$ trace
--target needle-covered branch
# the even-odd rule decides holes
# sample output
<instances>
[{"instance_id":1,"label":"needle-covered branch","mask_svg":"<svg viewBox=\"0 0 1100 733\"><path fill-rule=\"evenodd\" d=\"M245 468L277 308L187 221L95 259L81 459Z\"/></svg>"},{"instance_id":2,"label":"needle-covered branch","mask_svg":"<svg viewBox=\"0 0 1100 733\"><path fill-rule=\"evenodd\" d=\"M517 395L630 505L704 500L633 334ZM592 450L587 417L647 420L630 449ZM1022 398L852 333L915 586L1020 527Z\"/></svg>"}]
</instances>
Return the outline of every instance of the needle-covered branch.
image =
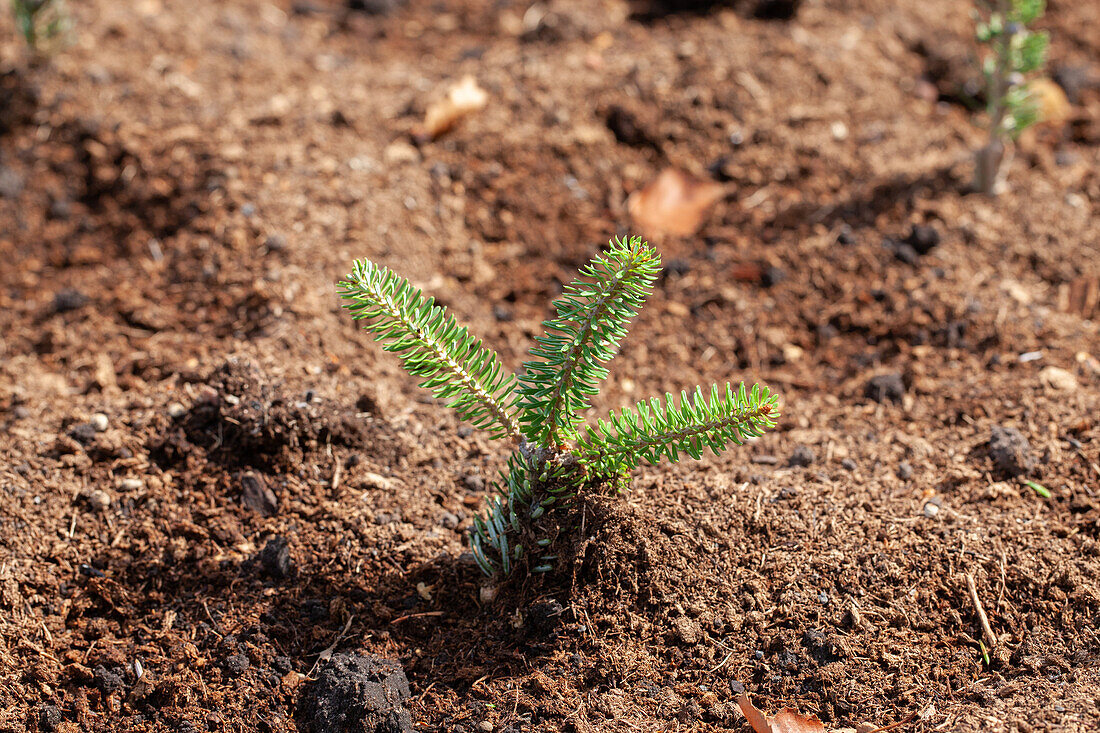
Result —
<instances>
[{"instance_id":1,"label":"needle-covered branch","mask_svg":"<svg viewBox=\"0 0 1100 733\"><path fill-rule=\"evenodd\" d=\"M723 394L717 385L711 387L709 398L698 387L691 398L682 390L678 403L667 393L663 402L658 398L638 403L634 409L624 408L617 413L611 412L607 420L599 420L596 427L589 427L585 435L578 440L575 453L579 462L596 475L606 476L629 471L642 461L654 464L664 458L677 463L682 452L697 460L707 448L717 455L730 444L741 445L749 438L760 437L766 429L774 427L778 416L777 396L766 387L755 385L749 391L743 382L736 391L727 383Z\"/></svg>"},{"instance_id":2,"label":"needle-covered branch","mask_svg":"<svg viewBox=\"0 0 1100 733\"><path fill-rule=\"evenodd\" d=\"M591 396L598 393L598 385L609 373L602 364L614 358L629 323L644 303L660 270L660 255L637 236L625 240L613 239L607 251L596 256L564 290L562 297L555 301L556 317L544 322L545 333L531 350L534 360L526 362L521 378L520 418L525 436L531 443L556 445L573 438Z\"/></svg>"},{"instance_id":3,"label":"needle-covered branch","mask_svg":"<svg viewBox=\"0 0 1100 733\"><path fill-rule=\"evenodd\" d=\"M339 285L347 307L386 348L400 356L409 372L476 426L490 430L495 437L511 437L517 447L489 497L486 512L475 519L469 535L473 557L485 575L503 579L521 568L536 574L553 570L566 507L582 492L623 486L628 472L641 461L679 460L682 453L699 459L706 448L718 453L731 443L738 445L774 426L778 417L777 397L765 387L711 387L708 398L704 391L642 402L580 431L584 410L608 371L603 365L615 356L629 323L642 306L660 271L660 257L646 242L634 237L610 242L609 250L595 256L555 303L556 317L546 322L546 333L538 341L520 379L507 375L497 357L405 279L366 260L356 261L353 272Z\"/></svg>"},{"instance_id":4,"label":"needle-covered branch","mask_svg":"<svg viewBox=\"0 0 1100 733\"><path fill-rule=\"evenodd\" d=\"M508 437L519 443L522 439L514 411L516 378L505 371L496 353L485 347L430 297L426 297L406 279L365 259L354 262L354 270L340 284L342 297L347 301L345 305L355 319L365 321L364 328L385 344L384 350L399 354L409 374L423 378L420 386L430 389L437 398L446 399L462 419L470 421L476 427L490 431L493 437Z\"/></svg>"}]
</instances>

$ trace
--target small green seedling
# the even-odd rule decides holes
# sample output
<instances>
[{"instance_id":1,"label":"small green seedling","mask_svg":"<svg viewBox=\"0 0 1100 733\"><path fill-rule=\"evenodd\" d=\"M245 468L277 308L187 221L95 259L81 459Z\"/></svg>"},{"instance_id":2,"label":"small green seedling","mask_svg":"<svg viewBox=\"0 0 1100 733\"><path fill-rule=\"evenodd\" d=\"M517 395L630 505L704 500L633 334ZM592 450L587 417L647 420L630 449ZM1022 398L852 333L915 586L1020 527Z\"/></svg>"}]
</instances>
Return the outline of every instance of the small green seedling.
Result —
<instances>
[{"instance_id":1,"label":"small green seedling","mask_svg":"<svg viewBox=\"0 0 1100 733\"><path fill-rule=\"evenodd\" d=\"M981 11L976 12L976 36L978 41L989 49L981 65L986 81L986 107L990 122L988 143L976 152L974 185L976 190L989 195L994 194L998 186L1001 165L1008 147L1022 132L1038 120L1038 108L1028 87L1027 76L1039 70L1044 64L1049 38L1045 31L1034 31L1027 27L1045 13L1045 0L980 0Z\"/></svg>"},{"instance_id":2,"label":"small green seedling","mask_svg":"<svg viewBox=\"0 0 1100 733\"><path fill-rule=\"evenodd\" d=\"M641 462L678 461L682 453L698 459L707 447L717 454L730 443L739 445L776 425L779 398L766 387L726 386L656 398L613 413L593 426L585 426L582 415L608 372L604 365L614 357L632 319L644 303L660 271L660 255L639 237L611 241L608 250L595 256L555 302L556 316L548 321L519 377L507 374L499 357L406 279L367 260L358 260L340 287L348 309L389 351L400 355L406 369L466 420L515 446L491 498L486 516L477 518L469 536L473 555L485 575L505 577L519 567L537 573L551 570L556 556L555 541L563 535L562 510L584 490L623 489L629 472Z\"/></svg>"},{"instance_id":3,"label":"small green seedling","mask_svg":"<svg viewBox=\"0 0 1100 733\"><path fill-rule=\"evenodd\" d=\"M12 0L12 9L17 28L28 46L36 54L45 53L69 30L70 20L64 0Z\"/></svg>"},{"instance_id":4,"label":"small green seedling","mask_svg":"<svg viewBox=\"0 0 1100 733\"><path fill-rule=\"evenodd\" d=\"M1031 480L1025 480L1025 484L1030 488L1038 495L1043 498L1047 498L1048 499L1052 497L1051 491L1046 487Z\"/></svg>"}]
</instances>

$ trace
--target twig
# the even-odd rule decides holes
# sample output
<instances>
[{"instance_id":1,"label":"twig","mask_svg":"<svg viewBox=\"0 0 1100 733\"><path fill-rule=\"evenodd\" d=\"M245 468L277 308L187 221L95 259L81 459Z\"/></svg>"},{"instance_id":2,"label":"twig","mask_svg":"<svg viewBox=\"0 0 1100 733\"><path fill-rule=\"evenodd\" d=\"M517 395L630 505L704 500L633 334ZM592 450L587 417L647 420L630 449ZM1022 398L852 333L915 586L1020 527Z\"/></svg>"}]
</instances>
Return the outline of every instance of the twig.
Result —
<instances>
[{"instance_id":1,"label":"twig","mask_svg":"<svg viewBox=\"0 0 1100 733\"><path fill-rule=\"evenodd\" d=\"M332 655L335 649L340 642L346 635L355 616L350 614L345 625L332 644L320 652L316 661L306 676L312 678L313 673L322 661L327 661Z\"/></svg>"},{"instance_id":2,"label":"twig","mask_svg":"<svg viewBox=\"0 0 1100 733\"><path fill-rule=\"evenodd\" d=\"M996 645L997 639L992 630L986 613L977 592L976 584L972 575L968 574L965 577L971 601L974 606L982 628L983 637L991 650Z\"/></svg>"},{"instance_id":3,"label":"twig","mask_svg":"<svg viewBox=\"0 0 1100 733\"><path fill-rule=\"evenodd\" d=\"M421 617L436 617L444 615L445 611L429 611L425 612L422 612L404 615L396 618L390 621L390 625L394 625L409 619Z\"/></svg>"},{"instance_id":4,"label":"twig","mask_svg":"<svg viewBox=\"0 0 1100 733\"><path fill-rule=\"evenodd\" d=\"M906 724L910 722L917 717L917 712L912 712L907 718L888 725L871 730L867 733L883 733Z\"/></svg>"},{"instance_id":5,"label":"twig","mask_svg":"<svg viewBox=\"0 0 1100 733\"><path fill-rule=\"evenodd\" d=\"M725 658L721 661L719 665L710 670L709 670L708 674L712 674L716 672L724 666L729 660L732 656L733 652L727 654Z\"/></svg>"},{"instance_id":6,"label":"twig","mask_svg":"<svg viewBox=\"0 0 1100 733\"><path fill-rule=\"evenodd\" d=\"M225 637L219 630L219 625L212 615L208 607L206 600L202 600L202 605L207 617L211 622L212 626L212 630L221 640Z\"/></svg>"},{"instance_id":7,"label":"twig","mask_svg":"<svg viewBox=\"0 0 1100 733\"><path fill-rule=\"evenodd\" d=\"M333 473L331 484L331 491L335 494L339 487L342 473L342 462L337 459Z\"/></svg>"}]
</instances>

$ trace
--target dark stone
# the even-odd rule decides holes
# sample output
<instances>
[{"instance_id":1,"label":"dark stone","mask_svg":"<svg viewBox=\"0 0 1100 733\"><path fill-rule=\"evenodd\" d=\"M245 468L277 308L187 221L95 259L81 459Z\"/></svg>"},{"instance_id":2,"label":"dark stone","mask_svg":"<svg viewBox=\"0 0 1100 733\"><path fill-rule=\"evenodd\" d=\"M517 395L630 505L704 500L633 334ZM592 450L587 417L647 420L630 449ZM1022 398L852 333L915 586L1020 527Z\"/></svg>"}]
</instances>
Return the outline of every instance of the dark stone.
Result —
<instances>
[{"instance_id":1,"label":"dark stone","mask_svg":"<svg viewBox=\"0 0 1100 733\"><path fill-rule=\"evenodd\" d=\"M357 399L355 405L356 409L360 412L375 415L379 414L379 409L377 401L377 395L373 392L368 391L361 394Z\"/></svg>"},{"instance_id":2,"label":"dark stone","mask_svg":"<svg viewBox=\"0 0 1100 733\"><path fill-rule=\"evenodd\" d=\"M846 656L842 643L831 634L816 630L808 630L804 633L802 641L803 645L814 659L820 663L824 664L836 661Z\"/></svg>"},{"instance_id":3,"label":"dark stone","mask_svg":"<svg viewBox=\"0 0 1100 733\"><path fill-rule=\"evenodd\" d=\"M838 234L837 239L837 243L845 246L849 246L855 244L855 237L850 227L844 224Z\"/></svg>"},{"instance_id":4,"label":"dark stone","mask_svg":"<svg viewBox=\"0 0 1100 733\"><path fill-rule=\"evenodd\" d=\"M277 513L277 500L274 494L268 486L262 476L252 473L244 473L239 478L242 488L241 502L244 507L263 516L272 516Z\"/></svg>"},{"instance_id":5,"label":"dark stone","mask_svg":"<svg viewBox=\"0 0 1100 733\"><path fill-rule=\"evenodd\" d=\"M64 289L55 294L52 303L52 309L54 313L61 313L79 309L89 302L89 297L80 291L72 289Z\"/></svg>"},{"instance_id":6,"label":"dark stone","mask_svg":"<svg viewBox=\"0 0 1100 733\"><path fill-rule=\"evenodd\" d=\"M802 0L757 0L753 12L753 16L760 19L777 20L789 20L795 17Z\"/></svg>"},{"instance_id":7,"label":"dark stone","mask_svg":"<svg viewBox=\"0 0 1100 733\"><path fill-rule=\"evenodd\" d=\"M317 622L325 620L329 617L329 611L327 605L322 601L318 599L306 599L300 605L300 612L312 622Z\"/></svg>"},{"instance_id":8,"label":"dark stone","mask_svg":"<svg viewBox=\"0 0 1100 733\"><path fill-rule=\"evenodd\" d=\"M918 225L913 225L904 242L909 245L920 255L925 255L938 245L941 239L939 232L933 226L916 224Z\"/></svg>"},{"instance_id":9,"label":"dark stone","mask_svg":"<svg viewBox=\"0 0 1100 733\"><path fill-rule=\"evenodd\" d=\"M533 629L542 633L548 633L554 630L560 622L561 615L565 609L555 598L550 600L533 604L528 610L528 620Z\"/></svg>"},{"instance_id":10,"label":"dark stone","mask_svg":"<svg viewBox=\"0 0 1100 733\"><path fill-rule=\"evenodd\" d=\"M913 474L913 469L911 465L908 461L903 461L898 464L897 473L898 477L903 480L909 480Z\"/></svg>"},{"instance_id":11,"label":"dark stone","mask_svg":"<svg viewBox=\"0 0 1100 733\"><path fill-rule=\"evenodd\" d=\"M287 239L282 235L277 233L268 236L265 240L263 245L266 250L270 252L279 252L285 250L287 245Z\"/></svg>"},{"instance_id":12,"label":"dark stone","mask_svg":"<svg viewBox=\"0 0 1100 733\"><path fill-rule=\"evenodd\" d=\"M612 105L608 110L606 117L606 125L612 132L618 142L635 147L656 147L656 143L634 113L618 105Z\"/></svg>"},{"instance_id":13,"label":"dark stone","mask_svg":"<svg viewBox=\"0 0 1100 733\"><path fill-rule=\"evenodd\" d=\"M1090 78L1088 66L1068 66L1058 65L1052 72L1051 77L1065 92L1068 101L1072 104L1078 104L1083 90L1093 87L1098 86L1098 82Z\"/></svg>"},{"instance_id":14,"label":"dark stone","mask_svg":"<svg viewBox=\"0 0 1100 733\"><path fill-rule=\"evenodd\" d=\"M713 178L720 182L730 182L735 180L736 173L731 156L722 156L708 166L708 171Z\"/></svg>"},{"instance_id":15,"label":"dark stone","mask_svg":"<svg viewBox=\"0 0 1100 733\"><path fill-rule=\"evenodd\" d=\"M910 244L887 238L883 243L884 247L893 252L896 259L906 264L915 265L919 264L919 253Z\"/></svg>"},{"instance_id":16,"label":"dark stone","mask_svg":"<svg viewBox=\"0 0 1100 733\"><path fill-rule=\"evenodd\" d=\"M335 654L320 671L317 682L304 693L299 709L299 723L302 730L311 733L414 733L411 717L404 703L410 696L407 678L399 663L372 655Z\"/></svg>"},{"instance_id":17,"label":"dark stone","mask_svg":"<svg viewBox=\"0 0 1100 733\"><path fill-rule=\"evenodd\" d=\"M347 0L347 6L350 10L362 12L369 15L387 15L405 4L405 0Z\"/></svg>"},{"instance_id":18,"label":"dark stone","mask_svg":"<svg viewBox=\"0 0 1100 733\"><path fill-rule=\"evenodd\" d=\"M762 287L769 288L786 279L786 272L780 268L772 266L768 266L763 271L760 280Z\"/></svg>"},{"instance_id":19,"label":"dark stone","mask_svg":"<svg viewBox=\"0 0 1100 733\"><path fill-rule=\"evenodd\" d=\"M107 668L103 665L98 665L93 672L93 676L97 686L104 695L119 691L125 687L125 682L122 676L116 671Z\"/></svg>"},{"instance_id":20,"label":"dark stone","mask_svg":"<svg viewBox=\"0 0 1100 733\"><path fill-rule=\"evenodd\" d=\"M63 198L55 198L51 200L47 215L52 219L63 221L67 220L71 217L72 209L71 202L67 199Z\"/></svg>"},{"instance_id":21,"label":"dark stone","mask_svg":"<svg viewBox=\"0 0 1100 733\"><path fill-rule=\"evenodd\" d=\"M248 658L245 654L239 653L228 656L225 660L224 666L227 673L233 677L239 677L250 668L250 662Z\"/></svg>"},{"instance_id":22,"label":"dark stone","mask_svg":"<svg viewBox=\"0 0 1100 733\"><path fill-rule=\"evenodd\" d=\"M81 563L78 567L78 572L86 577L97 578L102 578L106 577L104 572L87 563Z\"/></svg>"},{"instance_id":23,"label":"dark stone","mask_svg":"<svg viewBox=\"0 0 1100 733\"><path fill-rule=\"evenodd\" d=\"M857 469L857 465L855 461L849 458L846 458L841 461L841 465L845 470L849 471L853 471Z\"/></svg>"},{"instance_id":24,"label":"dark stone","mask_svg":"<svg viewBox=\"0 0 1100 733\"><path fill-rule=\"evenodd\" d=\"M258 558L262 572L271 577L280 579L290 576L292 566L287 539L281 536L276 536L269 540L259 554Z\"/></svg>"},{"instance_id":25,"label":"dark stone","mask_svg":"<svg viewBox=\"0 0 1100 733\"><path fill-rule=\"evenodd\" d=\"M25 185L24 179L19 173L12 169L5 166L0 166L0 198L8 198L13 199L19 196L24 189Z\"/></svg>"},{"instance_id":26,"label":"dark stone","mask_svg":"<svg viewBox=\"0 0 1100 733\"><path fill-rule=\"evenodd\" d=\"M665 272L671 275L682 276L690 272L691 270L691 264L687 259L677 258L669 261L665 267Z\"/></svg>"},{"instance_id":27,"label":"dark stone","mask_svg":"<svg viewBox=\"0 0 1100 733\"><path fill-rule=\"evenodd\" d=\"M794 450L788 461L788 466L793 467L807 467L813 464L816 459L815 453L810 447L803 445L799 445Z\"/></svg>"},{"instance_id":28,"label":"dark stone","mask_svg":"<svg viewBox=\"0 0 1100 733\"><path fill-rule=\"evenodd\" d=\"M493 310L494 316L498 322L509 322L513 320L513 315L510 309L501 305L494 305Z\"/></svg>"},{"instance_id":29,"label":"dark stone","mask_svg":"<svg viewBox=\"0 0 1100 733\"><path fill-rule=\"evenodd\" d=\"M54 705L42 705L39 709L39 726L41 730L51 733L58 730L62 721L62 716L60 710Z\"/></svg>"},{"instance_id":30,"label":"dark stone","mask_svg":"<svg viewBox=\"0 0 1100 733\"><path fill-rule=\"evenodd\" d=\"M906 389L902 376L898 373L889 373L875 376L868 380L865 387L865 396L877 402L882 403L889 401L898 404L902 402Z\"/></svg>"},{"instance_id":31,"label":"dark stone","mask_svg":"<svg viewBox=\"0 0 1100 733\"><path fill-rule=\"evenodd\" d=\"M95 441L97 431L91 423L81 423L71 426L67 432L71 438L82 445L86 446Z\"/></svg>"},{"instance_id":32,"label":"dark stone","mask_svg":"<svg viewBox=\"0 0 1100 733\"><path fill-rule=\"evenodd\" d=\"M1013 477L1028 473L1035 466L1035 461L1030 452L1030 444L1026 437L1017 429L1010 427L994 426L991 431L991 435L988 445L990 457L997 472L1006 477Z\"/></svg>"}]
</instances>

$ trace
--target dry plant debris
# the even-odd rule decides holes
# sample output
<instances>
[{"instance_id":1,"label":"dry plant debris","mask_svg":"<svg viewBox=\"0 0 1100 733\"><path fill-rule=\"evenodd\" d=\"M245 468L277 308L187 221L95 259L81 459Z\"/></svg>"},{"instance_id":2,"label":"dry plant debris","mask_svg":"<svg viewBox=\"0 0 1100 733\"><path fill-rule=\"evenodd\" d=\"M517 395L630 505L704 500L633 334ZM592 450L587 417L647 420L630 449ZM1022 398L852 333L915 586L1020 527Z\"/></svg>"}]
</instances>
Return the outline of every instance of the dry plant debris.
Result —
<instances>
[{"instance_id":1,"label":"dry plant debris","mask_svg":"<svg viewBox=\"0 0 1100 733\"><path fill-rule=\"evenodd\" d=\"M444 98L431 104L426 111L422 129L416 132L417 139L423 141L434 140L451 130L465 117L484 108L488 104L489 96L473 76L467 75L451 87Z\"/></svg>"},{"instance_id":2,"label":"dry plant debris","mask_svg":"<svg viewBox=\"0 0 1100 733\"><path fill-rule=\"evenodd\" d=\"M726 187L717 183L697 178L678 169L670 168L664 170L646 187L630 196L627 204L630 215L639 227L647 231L655 230L678 236L688 236L694 233L701 227L710 208L727 194Z\"/></svg>"}]
</instances>

